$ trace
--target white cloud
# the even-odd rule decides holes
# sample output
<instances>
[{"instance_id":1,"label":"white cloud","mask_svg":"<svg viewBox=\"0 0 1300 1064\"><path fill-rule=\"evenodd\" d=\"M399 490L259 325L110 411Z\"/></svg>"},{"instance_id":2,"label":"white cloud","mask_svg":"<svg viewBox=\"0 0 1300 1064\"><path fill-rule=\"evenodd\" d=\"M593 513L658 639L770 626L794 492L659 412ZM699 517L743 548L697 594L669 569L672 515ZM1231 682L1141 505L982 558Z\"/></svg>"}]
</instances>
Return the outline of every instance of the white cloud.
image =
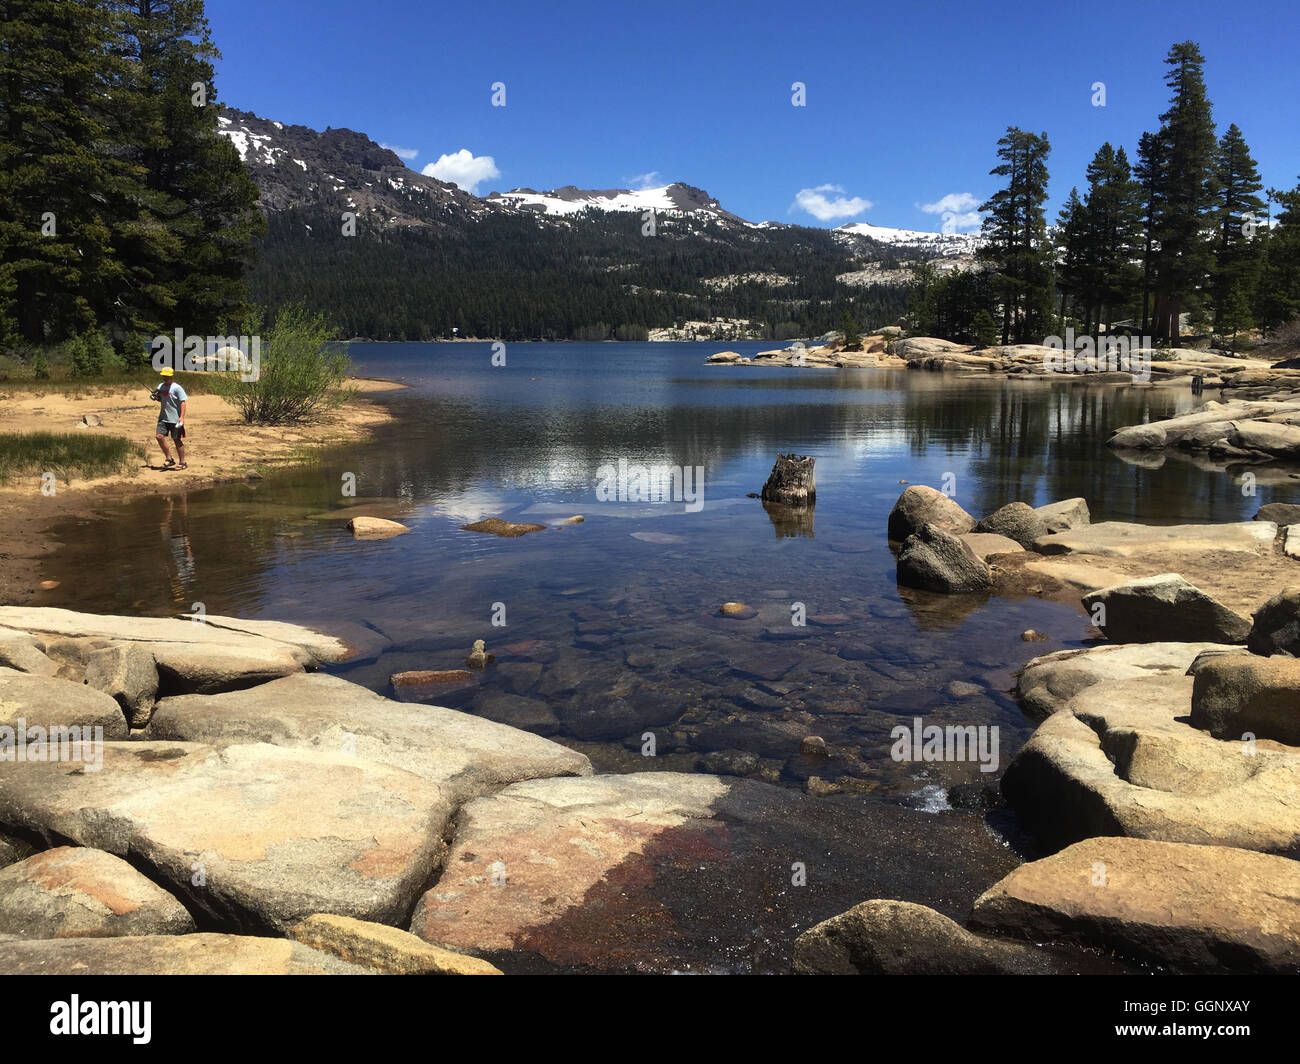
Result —
<instances>
[{"instance_id":1,"label":"white cloud","mask_svg":"<svg viewBox=\"0 0 1300 1064\"><path fill-rule=\"evenodd\" d=\"M979 228L982 224L982 216L977 212L964 212L958 213L946 212L942 215L941 232L945 234L953 234Z\"/></svg>"},{"instance_id":2,"label":"white cloud","mask_svg":"<svg viewBox=\"0 0 1300 1064\"><path fill-rule=\"evenodd\" d=\"M797 209L805 211L821 221L828 221L856 216L871 208L873 202L861 197L845 197L843 186L826 184L812 188L805 188L798 192L790 208L792 212ZM832 199L826 193L841 193Z\"/></svg>"},{"instance_id":3,"label":"white cloud","mask_svg":"<svg viewBox=\"0 0 1300 1064\"><path fill-rule=\"evenodd\" d=\"M419 150L400 147L386 143L381 142L380 146L392 151L403 160L409 160L414 158L419 154Z\"/></svg>"},{"instance_id":4,"label":"white cloud","mask_svg":"<svg viewBox=\"0 0 1300 1064\"><path fill-rule=\"evenodd\" d=\"M641 190L658 187L662 184L662 175L657 171L651 171L646 173L633 176L625 179L629 183L629 187L633 189Z\"/></svg>"},{"instance_id":5,"label":"white cloud","mask_svg":"<svg viewBox=\"0 0 1300 1064\"><path fill-rule=\"evenodd\" d=\"M980 201L970 193L949 193L934 203L919 205L919 209L924 212L933 214L970 212L977 208Z\"/></svg>"},{"instance_id":6,"label":"white cloud","mask_svg":"<svg viewBox=\"0 0 1300 1064\"><path fill-rule=\"evenodd\" d=\"M977 209L980 200L967 192L947 194L934 203L917 204L918 209L928 214L937 214L941 216L941 233L952 234L980 227L982 219Z\"/></svg>"},{"instance_id":7,"label":"white cloud","mask_svg":"<svg viewBox=\"0 0 1300 1064\"><path fill-rule=\"evenodd\" d=\"M457 152L440 156L437 161L426 165L423 169L422 174L451 183L472 194L476 194L481 183L501 176L492 156L475 156L468 150L462 149Z\"/></svg>"}]
</instances>

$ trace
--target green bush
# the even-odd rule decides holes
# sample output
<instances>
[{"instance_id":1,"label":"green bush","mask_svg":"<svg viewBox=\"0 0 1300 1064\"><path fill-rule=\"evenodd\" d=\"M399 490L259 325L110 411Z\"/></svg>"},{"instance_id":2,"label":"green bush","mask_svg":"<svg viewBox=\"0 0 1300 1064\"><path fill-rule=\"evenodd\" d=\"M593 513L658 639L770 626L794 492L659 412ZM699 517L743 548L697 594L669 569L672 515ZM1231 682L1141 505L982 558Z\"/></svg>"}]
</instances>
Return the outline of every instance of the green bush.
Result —
<instances>
[{"instance_id":1,"label":"green bush","mask_svg":"<svg viewBox=\"0 0 1300 1064\"><path fill-rule=\"evenodd\" d=\"M329 341L332 329L325 317L297 305L281 308L270 330L260 330L260 315L245 323L241 330L244 335L261 335L260 360L256 380L243 381L237 371L209 375L213 391L237 409L245 422L272 425L312 421L349 400L356 390L345 385L350 366L345 344Z\"/></svg>"}]
</instances>

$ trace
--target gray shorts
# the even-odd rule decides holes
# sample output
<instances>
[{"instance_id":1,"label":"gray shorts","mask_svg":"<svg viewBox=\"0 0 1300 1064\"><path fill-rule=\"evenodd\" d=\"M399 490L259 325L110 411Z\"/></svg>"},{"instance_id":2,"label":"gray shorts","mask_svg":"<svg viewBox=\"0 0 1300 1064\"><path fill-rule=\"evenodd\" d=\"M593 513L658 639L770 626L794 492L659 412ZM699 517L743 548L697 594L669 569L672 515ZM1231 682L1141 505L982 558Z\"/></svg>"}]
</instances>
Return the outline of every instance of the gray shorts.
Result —
<instances>
[{"instance_id":1,"label":"gray shorts","mask_svg":"<svg viewBox=\"0 0 1300 1064\"><path fill-rule=\"evenodd\" d=\"M159 421L156 426L156 436L169 436L173 439L179 442L184 436L184 428L176 423L163 421Z\"/></svg>"}]
</instances>

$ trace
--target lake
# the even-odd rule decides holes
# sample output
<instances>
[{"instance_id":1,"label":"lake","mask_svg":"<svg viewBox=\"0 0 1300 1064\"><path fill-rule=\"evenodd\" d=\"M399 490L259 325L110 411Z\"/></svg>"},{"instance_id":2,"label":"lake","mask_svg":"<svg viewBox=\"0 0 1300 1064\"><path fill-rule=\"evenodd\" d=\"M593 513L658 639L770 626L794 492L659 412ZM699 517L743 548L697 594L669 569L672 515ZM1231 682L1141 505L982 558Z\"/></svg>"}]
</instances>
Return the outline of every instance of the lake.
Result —
<instances>
[{"instance_id":1,"label":"lake","mask_svg":"<svg viewBox=\"0 0 1300 1064\"><path fill-rule=\"evenodd\" d=\"M1175 457L1132 465L1104 447L1112 428L1187 411L1201 402L1186 389L1138 389L956 377L929 373L704 366L706 356L725 347L749 355L772 344L509 344L498 367L489 344L352 344L356 373L400 379L410 387L385 397L400 417L369 444L326 449L314 460L252 482L104 506L100 518L56 529L66 545L49 559L48 574L63 583L44 603L100 612L171 614L201 602L208 612L324 624L336 619L369 626L392 642L380 656L337 671L382 693L395 671L461 668L473 640L483 638L498 661L470 683L403 693L537 731L587 752L599 772L666 768L728 772L803 787L808 779L926 808L945 808L951 785L988 779L975 763L893 761L891 731L921 716L926 723L998 726L1002 767L1033 730L1008 694L1015 670L1037 654L1082 644L1087 619L1069 603L926 594L897 588L885 520L904 484L952 485L956 500L977 518L1015 499L1035 504L1084 495L1096 521L1203 522L1248 519L1262 502L1297 500L1291 485L1245 497L1233 475ZM701 468L703 492L696 504L604 501L596 494L604 465ZM798 522L770 515L755 498L779 451L816 456L817 507ZM345 524L353 511L400 519L412 534L384 541L353 541ZM553 526L510 540L459 528L487 515ZM822 736L830 755L799 753L802 737ZM718 616L728 600L752 607L745 619ZM193 426L195 462L203 463L202 425ZM1032 626L1049 641L1025 644L1019 633ZM579 513L582 524L554 526Z\"/></svg>"}]
</instances>

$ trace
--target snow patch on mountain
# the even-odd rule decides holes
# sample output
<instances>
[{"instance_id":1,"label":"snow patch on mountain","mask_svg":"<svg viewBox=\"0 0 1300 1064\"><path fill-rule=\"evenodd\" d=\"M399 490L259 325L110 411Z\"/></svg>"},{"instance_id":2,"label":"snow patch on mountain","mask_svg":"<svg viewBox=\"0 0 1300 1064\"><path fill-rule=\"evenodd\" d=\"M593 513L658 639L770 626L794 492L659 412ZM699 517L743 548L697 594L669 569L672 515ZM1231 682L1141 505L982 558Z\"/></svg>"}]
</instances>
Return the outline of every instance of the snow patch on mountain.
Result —
<instances>
[{"instance_id":1,"label":"snow patch on mountain","mask_svg":"<svg viewBox=\"0 0 1300 1064\"><path fill-rule=\"evenodd\" d=\"M879 243L902 249L922 250L942 256L972 254L982 245L982 239L978 233L942 233L912 230L874 225L870 223L848 223L837 228L835 232L870 238Z\"/></svg>"}]
</instances>

